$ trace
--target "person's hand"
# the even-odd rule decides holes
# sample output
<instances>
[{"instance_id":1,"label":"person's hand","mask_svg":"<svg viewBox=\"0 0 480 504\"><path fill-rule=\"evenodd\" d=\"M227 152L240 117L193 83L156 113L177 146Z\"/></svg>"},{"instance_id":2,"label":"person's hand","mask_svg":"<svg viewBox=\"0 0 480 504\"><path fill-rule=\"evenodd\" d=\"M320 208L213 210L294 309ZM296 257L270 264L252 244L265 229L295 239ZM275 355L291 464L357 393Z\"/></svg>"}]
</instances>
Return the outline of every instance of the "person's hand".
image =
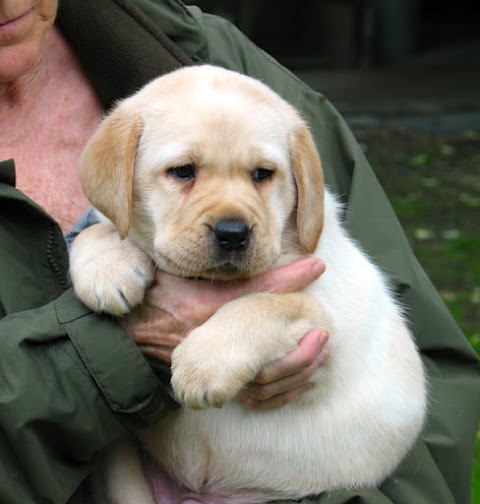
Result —
<instances>
[{"instance_id":1,"label":"person's hand","mask_svg":"<svg viewBox=\"0 0 480 504\"><path fill-rule=\"evenodd\" d=\"M125 326L145 356L170 363L173 350L190 331L202 324L227 302L244 295L254 292L288 293L298 291L304 288L320 276L325 271L325 264L313 258L307 258L282 267L271 270L253 279L227 282L212 282L204 280L190 280L177 277L161 271L157 271L154 285L148 291L145 302L147 308L123 320ZM325 331L312 331L306 335L292 352L267 366L258 374L254 382L238 397L238 401L252 409L276 406L290 401L309 387L308 380L314 372L325 359L327 354L323 347L327 338Z\"/></svg>"},{"instance_id":2,"label":"person's hand","mask_svg":"<svg viewBox=\"0 0 480 504\"><path fill-rule=\"evenodd\" d=\"M306 258L285 266L267 271L263 274L248 280L221 282L213 282L206 280L192 280L179 277L157 270L154 285L148 290L144 302L145 309L141 309L136 313L123 319L124 324L143 354L170 363L173 350L189 332L205 322L222 306L229 301L253 292L289 293L298 291L304 288L320 276L325 271L325 265L319 260L312 258Z\"/></svg>"},{"instance_id":3,"label":"person's hand","mask_svg":"<svg viewBox=\"0 0 480 504\"><path fill-rule=\"evenodd\" d=\"M309 380L317 369L325 362L329 354L325 346L328 340L328 332L322 329L313 329L306 334L292 351L285 356L265 366L257 375L254 381L249 384L235 399L248 409L253 410L267 409L282 406L292 401L311 387Z\"/></svg>"}]
</instances>

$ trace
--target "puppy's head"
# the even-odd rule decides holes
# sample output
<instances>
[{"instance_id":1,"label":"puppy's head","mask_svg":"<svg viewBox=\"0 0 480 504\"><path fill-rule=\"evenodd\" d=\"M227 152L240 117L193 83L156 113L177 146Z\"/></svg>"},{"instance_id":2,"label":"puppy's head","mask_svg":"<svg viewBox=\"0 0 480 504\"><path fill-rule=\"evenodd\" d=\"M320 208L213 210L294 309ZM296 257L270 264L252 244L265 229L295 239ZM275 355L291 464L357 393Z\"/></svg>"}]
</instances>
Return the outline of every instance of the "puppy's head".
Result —
<instances>
[{"instance_id":1,"label":"puppy's head","mask_svg":"<svg viewBox=\"0 0 480 504\"><path fill-rule=\"evenodd\" d=\"M217 67L202 66L185 68L156 79L136 94L120 103L104 120L86 148L80 162L80 174L85 192L93 204L116 225L122 238L128 235L150 254L160 268L178 275L220 279L236 278L258 274L273 265L285 248L287 233L289 242L308 254L314 251L320 236L323 220L323 176L318 154L308 128L295 110L271 90L256 80Z\"/></svg>"}]
</instances>

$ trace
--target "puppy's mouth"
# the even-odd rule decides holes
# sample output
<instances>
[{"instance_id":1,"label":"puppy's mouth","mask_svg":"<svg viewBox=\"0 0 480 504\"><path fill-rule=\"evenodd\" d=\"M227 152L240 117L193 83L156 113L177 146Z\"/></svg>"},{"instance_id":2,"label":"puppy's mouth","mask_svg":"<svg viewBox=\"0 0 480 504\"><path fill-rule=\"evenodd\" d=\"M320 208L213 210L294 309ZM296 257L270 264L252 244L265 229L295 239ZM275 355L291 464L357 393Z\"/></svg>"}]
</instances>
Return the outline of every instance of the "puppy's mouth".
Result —
<instances>
[{"instance_id":1,"label":"puppy's mouth","mask_svg":"<svg viewBox=\"0 0 480 504\"><path fill-rule=\"evenodd\" d=\"M199 249L185 251L181 254L167 254L157 251L154 258L156 264L158 268L177 276L214 281L222 281L246 279L262 273L271 267L273 262L270 256L256 253L252 250L226 252L209 248L202 253Z\"/></svg>"},{"instance_id":2,"label":"puppy's mouth","mask_svg":"<svg viewBox=\"0 0 480 504\"><path fill-rule=\"evenodd\" d=\"M258 274L267 269L267 267L263 268L254 267L246 260L230 258L232 259L201 260L192 260L187 263L180 264L174 261L164 257L156 261L158 267L175 275L191 279L198 279L214 281L224 281L249 278Z\"/></svg>"},{"instance_id":3,"label":"puppy's mouth","mask_svg":"<svg viewBox=\"0 0 480 504\"><path fill-rule=\"evenodd\" d=\"M263 235L259 235L257 227L243 220L225 219L217 221L214 225L207 225L199 239L195 234L193 239L184 239L170 244L156 243L154 258L158 268L178 276L215 281L224 281L246 279L259 275L270 268L280 254Z\"/></svg>"},{"instance_id":4,"label":"puppy's mouth","mask_svg":"<svg viewBox=\"0 0 480 504\"><path fill-rule=\"evenodd\" d=\"M222 264L218 264L213 267L208 268L201 272L197 277L198 278L213 280L226 281L236 279L243 279L251 277L259 273L249 266L239 263L227 261Z\"/></svg>"}]
</instances>

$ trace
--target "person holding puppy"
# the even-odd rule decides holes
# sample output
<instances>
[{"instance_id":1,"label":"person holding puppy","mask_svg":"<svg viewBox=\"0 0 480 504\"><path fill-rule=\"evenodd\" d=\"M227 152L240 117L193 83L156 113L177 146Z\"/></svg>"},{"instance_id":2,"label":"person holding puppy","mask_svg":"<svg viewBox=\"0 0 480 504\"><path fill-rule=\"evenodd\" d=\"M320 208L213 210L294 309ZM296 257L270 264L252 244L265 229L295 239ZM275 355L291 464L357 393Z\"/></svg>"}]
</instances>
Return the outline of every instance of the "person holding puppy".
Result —
<instances>
[{"instance_id":1,"label":"person holding puppy","mask_svg":"<svg viewBox=\"0 0 480 504\"><path fill-rule=\"evenodd\" d=\"M148 293L148 301L158 307L157 315L147 320L115 320L92 313L77 300L69 285L67 256L63 235L89 207L77 179L76 164L80 153L106 109L158 75L185 65L208 62L260 78L295 106L308 120L324 160L327 182L347 206L346 221L350 232L393 278L394 288L408 312L430 378L431 414L423 436L396 473L377 489L346 491L310 499L314 502L346 503L357 498L370 503L405 502L469 502L469 466L479 409L477 360L412 255L394 215L354 139L332 106L258 49L227 22L172 0L64 0L0 1L0 160L0 212L0 331L1 343L0 422L0 503L65 502L76 492L75 503L87 498L86 484L80 487L96 454L110 443L165 416L175 405L159 374L155 374L138 349L150 360L168 362L172 350L190 330L203 322L228 300L255 290L287 292L301 289L321 274L325 266L308 259L240 284L212 284L182 280L158 271L155 284ZM308 387L308 379L328 355L321 350L328 336L320 328L306 335L294 352L264 369L239 401L249 408L281 407Z\"/></svg>"}]
</instances>

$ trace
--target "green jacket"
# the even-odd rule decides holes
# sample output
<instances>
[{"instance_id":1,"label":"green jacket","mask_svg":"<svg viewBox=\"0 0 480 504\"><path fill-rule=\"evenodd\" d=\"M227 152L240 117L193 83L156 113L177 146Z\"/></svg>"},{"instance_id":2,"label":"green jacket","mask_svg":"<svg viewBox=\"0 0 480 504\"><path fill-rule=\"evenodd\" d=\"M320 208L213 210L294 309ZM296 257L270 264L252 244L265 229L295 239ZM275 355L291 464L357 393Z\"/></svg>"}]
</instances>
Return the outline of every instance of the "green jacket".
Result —
<instances>
[{"instance_id":1,"label":"green jacket","mask_svg":"<svg viewBox=\"0 0 480 504\"><path fill-rule=\"evenodd\" d=\"M430 378L430 415L422 437L398 470L376 490L342 491L303 502L382 504L386 503L469 504L471 461L480 406L478 360L414 257L385 196L348 127L324 96L318 95L256 47L227 22L172 0L60 0L58 23L71 42L107 110L119 98L131 93L156 75L185 64L209 62L258 77L298 108L309 122L323 159L327 182L346 204L345 222L351 233L392 278L397 292L406 308ZM136 347L114 319L89 312L76 298L69 287L67 254L60 228L45 212L14 188L14 166L12 160L0 164L0 504L64 504L87 475L94 455L109 443L164 416L172 406L170 397Z\"/></svg>"}]
</instances>

